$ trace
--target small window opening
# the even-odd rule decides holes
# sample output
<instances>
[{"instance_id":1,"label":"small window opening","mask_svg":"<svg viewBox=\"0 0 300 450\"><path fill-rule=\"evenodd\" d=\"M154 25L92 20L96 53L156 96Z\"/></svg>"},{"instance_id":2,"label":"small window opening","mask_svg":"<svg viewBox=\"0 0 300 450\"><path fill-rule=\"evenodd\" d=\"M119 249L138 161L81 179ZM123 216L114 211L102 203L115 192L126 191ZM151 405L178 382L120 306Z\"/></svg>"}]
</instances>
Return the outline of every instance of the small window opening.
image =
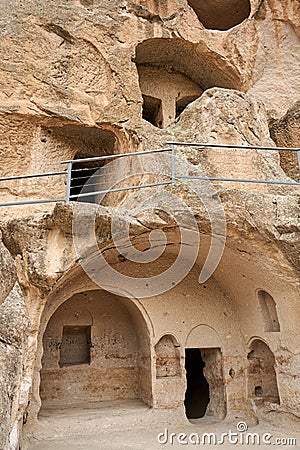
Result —
<instances>
[{"instance_id":1,"label":"small window opening","mask_svg":"<svg viewBox=\"0 0 300 450\"><path fill-rule=\"evenodd\" d=\"M146 120L156 127L162 128L163 126L162 109L162 103L160 99L146 95L143 95L143 119Z\"/></svg>"},{"instance_id":2,"label":"small window opening","mask_svg":"<svg viewBox=\"0 0 300 450\"><path fill-rule=\"evenodd\" d=\"M264 324L264 331L269 332L280 332L280 326L277 314L276 304L272 296L265 291L261 289L258 293L258 297L260 305L263 320Z\"/></svg>"},{"instance_id":3,"label":"small window opening","mask_svg":"<svg viewBox=\"0 0 300 450\"><path fill-rule=\"evenodd\" d=\"M263 395L263 390L261 386L255 386L255 397L258 397Z\"/></svg>"},{"instance_id":4,"label":"small window opening","mask_svg":"<svg viewBox=\"0 0 300 450\"><path fill-rule=\"evenodd\" d=\"M60 351L60 359L59 363L60 367L70 366L84 364L90 364L91 330L91 326L63 326L63 332L62 341Z\"/></svg>"}]
</instances>

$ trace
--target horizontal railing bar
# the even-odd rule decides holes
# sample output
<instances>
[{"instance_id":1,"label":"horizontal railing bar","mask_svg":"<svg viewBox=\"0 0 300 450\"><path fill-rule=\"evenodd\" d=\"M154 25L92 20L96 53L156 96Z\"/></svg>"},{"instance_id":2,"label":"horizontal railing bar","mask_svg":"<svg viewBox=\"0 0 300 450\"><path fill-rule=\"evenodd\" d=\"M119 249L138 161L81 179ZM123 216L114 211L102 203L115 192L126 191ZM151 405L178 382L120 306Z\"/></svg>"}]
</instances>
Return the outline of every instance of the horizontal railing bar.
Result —
<instances>
[{"instance_id":1,"label":"horizontal railing bar","mask_svg":"<svg viewBox=\"0 0 300 450\"><path fill-rule=\"evenodd\" d=\"M0 181L4 181L21 179L36 178L41 177L45 177L59 175L67 175L67 171L62 171L60 172L53 172L37 174L29 175L14 176L8 177L4 177L0 178Z\"/></svg>"},{"instance_id":2,"label":"horizontal railing bar","mask_svg":"<svg viewBox=\"0 0 300 450\"><path fill-rule=\"evenodd\" d=\"M246 149L244 150L251 149L261 150L286 151L300 151L300 148L277 147L257 146L232 145L232 144L229 145L225 144L219 144L197 143L175 142L167 142L167 144L171 145L186 146L190 146L218 148L242 149Z\"/></svg>"},{"instance_id":3,"label":"horizontal railing bar","mask_svg":"<svg viewBox=\"0 0 300 450\"><path fill-rule=\"evenodd\" d=\"M100 182L96 183L90 183L86 182L88 183L77 185L72 185L70 189L72 190L85 187L87 188L93 186L97 186L99 187Z\"/></svg>"},{"instance_id":4,"label":"horizontal railing bar","mask_svg":"<svg viewBox=\"0 0 300 450\"><path fill-rule=\"evenodd\" d=\"M73 179L71 180L82 178L88 178L92 176L97 177L103 176L106 175L112 175L113 173L114 172L109 172L105 170L106 171L102 171L96 175L96 173L99 171L97 170L91 174L88 174L84 175L84 172L82 175L84 176L80 177L73 173L76 171L72 170L72 174L76 175L70 179ZM81 170L77 169L76 172L82 172Z\"/></svg>"},{"instance_id":5,"label":"horizontal railing bar","mask_svg":"<svg viewBox=\"0 0 300 450\"><path fill-rule=\"evenodd\" d=\"M285 185L300 185L300 182L290 182L271 180L261 180L249 179L227 178L211 177L191 176L175 176L176 179L196 179L200 180L219 181L249 183L261 183L266 184Z\"/></svg>"},{"instance_id":6,"label":"horizontal railing bar","mask_svg":"<svg viewBox=\"0 0 300 450\"><path fill-rule=\"evenodd\" d=\"M103 166L98 166L87 168L82 168L74 169L72 166L72 173L77 172L90 172L94 171L95 173L98 169L102 169L107 166L105 166L105 165Z\"/></svg>"},{"instance_id":7,"label":"horizontal railing bar","mask_svg":"<svg viewBox=\"0 0 300 450\"><path fill-rule=\"evenodd\" d=\"M74 164L82 162L86 162L93 161L102 160L122 157L135 156L162 152L171 151L171 148L167 147L169 148L165 148L154 150L136 152L132 152L119 154L99 156L99 157L86 158L71 160L61 161L61 164L65 164L70 163Z\"/></svg>"},{"instance_id":8,"label":"horizontal railing bar","mask_svg":"<svg viewBox=\"0 0 300 450\"><path fill-rule=\"evenodd\" d=\"M0 207L4 206L11 206L24 205L49 203L65 202L66 200L66 198L59 198L57 199L46 199L36 200L26 201L14 202L4 203L0 204Z\"/></svg>"},{"instance_id":9,"label":"horizontal railing bar","mask_svg":"<svg viewBox=\"0 0 300 450\"><path fill-rule=\"evenodd\" d=\"M153 183L145 184L137 186L137 185L122 188L118 188L100 191L87 193L75 195L71 195L70 198L78 198L90 196L94 196L100 194L129 190L134 189L140 189L140 188L156 186L163 185L172 184L172 181L170 180L171 181Z\"/></svg>"}]
</instances>

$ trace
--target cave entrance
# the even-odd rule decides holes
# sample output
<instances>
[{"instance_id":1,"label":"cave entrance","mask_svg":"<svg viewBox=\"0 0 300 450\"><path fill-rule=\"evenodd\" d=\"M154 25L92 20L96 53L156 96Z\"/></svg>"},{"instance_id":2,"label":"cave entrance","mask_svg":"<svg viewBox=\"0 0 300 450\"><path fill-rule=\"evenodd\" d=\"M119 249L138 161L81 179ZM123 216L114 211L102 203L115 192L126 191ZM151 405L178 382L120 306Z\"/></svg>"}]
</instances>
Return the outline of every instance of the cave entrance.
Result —
<instances>
[{"instance_id":1,"label":"cave entrance","mask_svg":"<svg viewBox=\"0 0 300 450\"><path fill-rule=\"evenodd\" d=\"M97 191L101 189L100 180L101 176L100 171L101 166L99 161L95 161L97 162L91 163L84 162L78 163L74 162L72 166L71 179L71 195L77 196L72 198L73 201L79 201L87 203L96 203L96 196L92 193ZM79 195L85 193L91 192L91 196L79 197ZM93 174L95 176L92 178Z\"/></svg>"},{"instance_id":2,"label":"cave entrance","mask_svg":"<svg viewBox=\"0 0 300 450\"><path fill-rule=\"evenodd\" d=\"M70 199L73 201L81 201L89 203L95 203L97 199L94 193L101 190L102 177L102 172L107 160L85 160L119 153L120 143L115 133L110 130L104 129L97 127L91 127L79 125L66 125L62 127L54 127L48 130L48 136L51 136L51 141L52 153L58 148L63 149L68 156L74 160L72 166L70 192ZM80 194L90 194L90 195L79 197ZM100 168L101 172L97 173Z\"/></svg>"},{"instance_id":3,"label":"cave entrance","mask_svg":"<svg viewBox=\"0 0 300 450\"><path fill-rule=\"evenodd\" d=\"M210 391L209 384L205 377L204 373L205 363L202 357L201 349L197 348L191 348L185 350L185 367L186 371L187 387L185 399L185 403L186 415L188 419L196 419L201 418L205 415L210 399Z\"/></svg>"}]
</instances>

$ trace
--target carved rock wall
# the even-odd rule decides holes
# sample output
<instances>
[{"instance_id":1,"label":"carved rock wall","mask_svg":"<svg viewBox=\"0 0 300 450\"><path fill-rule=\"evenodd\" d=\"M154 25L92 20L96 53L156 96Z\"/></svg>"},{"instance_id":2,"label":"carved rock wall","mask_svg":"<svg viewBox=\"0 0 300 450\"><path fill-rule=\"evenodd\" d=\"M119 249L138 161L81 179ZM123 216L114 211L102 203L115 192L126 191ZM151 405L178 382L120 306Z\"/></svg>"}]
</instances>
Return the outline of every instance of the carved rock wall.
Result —
<instances>
[{"instance_id":1,"label":"carved rock wall","mask_svg":"<svg viewBox=\"0 0 300 450\"><path fill-rule=\"evenodd\" d=\"M205 2L174 0L159 2L152 0L62 0L58 6L56 1L29 0L25 2L12 0L0 3L0 131L0 177L62 170L61 160L90 156L147 150L162 147L169 140L246 145L299 146L298 94L300 85L299 64L299 2L295 0L245 0L237 15L230 14L220 21L221 1ZM256 413L246 385L249 352L254 338L263 341L273 354L280 403L265 405L268 410L299 416L299 275L299 215L298 188L218 183L216 190L224 205L227 223L226 251L214 276L206 285L198 285L196 269L184 283L158 298L144 298L133 303L123 299L124 306L111 314L116 318L123 310L142 333L128 340L128 365L116 357L121 367L105 395L112 399L118 390L125 396L136 396L155 408L182 408L186 387L184 355L190 333L199 326L211 326L219 342L209 341L199 332L193 343L208 352L207 378L216 389L210 408L220 420L227 410L228 419L238 412L252 416ZM63 326L76 326L75 321L62 323L58 308L73 295L98 289L83 273L79 266L72 239L73 204L0 208L3 245L0 240L0 322L1 396L0 447L6 450L19 448L22 418L30 435L42 402L58 393L67 398L69 374L76 385L76 371L66 367L63 382L56 386L59 356L58 347L47 370L44 363L49 356L43 347L53 335L59 344ZM124 208L117 212L119 223L130 226L130 236L145 251L149 245L148 233L153 229L167 230L171 261L178 251L180 242L173 219L162 213L166 191L186 201L196 218L207 253L211 229L206 208L184 183L177 182L175 186L109 195L96 215L96 232L99 245L116 268L137 276L155 274L164 267L165 261L151 265L148 271L121 258L116 254L111 234L112 213L117 204ZM220 176L290 180L299 178L295 155L278 152L228 150L220 152L178 147L176 172ZM55 179L0 182L1 201L64 197L66 180L63 174ZM137 169L136 183L157 181L170 174L166 159L141 159L136 163L128 162L123 171L124 176ZM266 332L257 290L266 290L275 300L280 331ZM163 111L167 119L160 129L158 110L156 123L146 120L144 95L173 102ZM163 336L172 336L174 346L158 358L154 350ZM87 232L91 208L83 204L80 213L83 237ZM99 367L96 363L84 380L90 393ZM55 320L56 311L60 328L51 336L44 332ZM209 352L213 345L222 350L222 358L209 360ZM175 110L176 102L188 97L188 101ZM132 372L130 389L123 380ZM201 252L197 264L202 267L204 258ZM228 11L237 3L226 1ZM115 365L106 360L108 372ZM172 376L166 376L170 362ZM171 80L172 91L165 87ZM54 372L45 377L48 368Z\"/></svg>"}]
</instances>

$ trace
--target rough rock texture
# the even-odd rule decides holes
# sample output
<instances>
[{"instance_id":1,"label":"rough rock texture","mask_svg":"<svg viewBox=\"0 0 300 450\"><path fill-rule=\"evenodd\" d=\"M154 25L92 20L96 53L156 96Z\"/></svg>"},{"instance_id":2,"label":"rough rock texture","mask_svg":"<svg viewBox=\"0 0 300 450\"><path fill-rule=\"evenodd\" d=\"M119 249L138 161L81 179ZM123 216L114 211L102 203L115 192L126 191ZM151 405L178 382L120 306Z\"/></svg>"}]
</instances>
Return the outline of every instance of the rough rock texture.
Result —
<instances>
[{"instance_id":1,"label":"rough rock texture","mask_svg":"<svg viewBox=\"0 0 300 450\"><path fill-rule=\"evenodd\" d=\"M29 400L29 393L30 383L25 378L29 328L29 324L28 315L23 296L18 283L16 281L16 272L12 258L8 256L8 252L1 242L2 249L1 254L4 265L4 270L2 270L2 285L1 296L3 296L4 300L0 307L0 373L1 385L0 408L0 446L4 449L8 448L17 449L22 432L23 416Z\"/></svg>"},{"instance_id":2,"label":"rough rock texture","mask_svg":"<svg viewBox=\"0 0 300 450\"><path fill-rule=\"evenodd\" d=\"M1 393L0 448L4 450L27 446L22 436L36 436L45 425L36 419L48 402L59 409L74 391L78 400L137 398L155 409L171 409L175 416L185 420L184 399L187 387L185 348L201 348L211 395L207 416L216 420L240 418L262 419L262 412L274 422L299 423L299 367L300 355L299 316L300 268L299 187L221 182L212 185L179 179L171 185L118 192L106 196L100 205L65 203L66 175L44 178L0 181L1 203L42 199L62 199L54 203L0 208L0 327ZM0 177L66 170L60 161L162 148L169 140L260 146L299 146L299 62L300 8L298 0L245 0L241 2L205 2L200 8L197 1L171 0L160 2L149 0L62 0L59 5L53 0L9 0L0 3ZM287 181L299 180L296 153L233 149L222 150L176 146L176 175L182 175L265 179ZM128 181L139 184L170 180L170 156L157 155L126 159L126 163L99 163L109 186L124 186ZM168 287L154 296L153 292L161 283L150 280L168 269L184 247L182 271L196 246L193 235L180 235L178 223L195 231L194 217L202 242L192 270L179 283L174 272L164 281ZM119 233L128 228L132 243L143 254L162 247L161 233L165 233L167 247L159 260L145 264L129 261L129 242L122 243L122 255L116 248L111 227L117 222ZM212 277L199 285L198 278L207 256L213 233L217 247L223 241L225 230L216 219L222 211L218 198L223 204L226 219L226 249ZM135 280L125 287L113 276L103 276L101 286L113 292L104 293L94 279L86 275L81 266L86 260L92 273L99 269L97 254L99 248L111 267ZM276 332L267 328L258 292L265 292L273 301L278 322ZM61 367L61 353L72 348L77 345L75 355L82 364ZM75 215L79 218L77 231L82 238L83 255L75 253L72 223ZM96 252L92 245L90 224L95 219ZM143 277L147 278L138 296L134 290ZM255 371L252 384L247 381L250 365ZM253 356L256 341L258 349L269 349ZM96 386L100 370L103 385ZM22 418L26 424L22 434Z\"/></svg>"},{"instance_id":3,"label":"rough rock texture","mask_svg":"<svg viewBox=\"0 0 300 450\"><path fill-rule=\"evenodd\" d=\"M294 104L280 120L274 121L271 128L271 135L277 146L283 147L300 148L300 103L299 101ZM297 153L290 151L280 151L280 164L281 166L288 176L298 181L300 180L297 157Z\"/></svg>"},{"instance_id":4,"label":"rough rock texture","mask_svg":"<svg viewBox=\"0 0 300 450\"><path fill-rule=\"evenodd\" d=\"M2 242L2 234L0 234L0 270L1 274L5 274L5 277L1 275L0 284L0 304L2 304L11 290L15 283L17 279L16 270L13 260L9 252Z\"/></svg>"}]
</instances>

